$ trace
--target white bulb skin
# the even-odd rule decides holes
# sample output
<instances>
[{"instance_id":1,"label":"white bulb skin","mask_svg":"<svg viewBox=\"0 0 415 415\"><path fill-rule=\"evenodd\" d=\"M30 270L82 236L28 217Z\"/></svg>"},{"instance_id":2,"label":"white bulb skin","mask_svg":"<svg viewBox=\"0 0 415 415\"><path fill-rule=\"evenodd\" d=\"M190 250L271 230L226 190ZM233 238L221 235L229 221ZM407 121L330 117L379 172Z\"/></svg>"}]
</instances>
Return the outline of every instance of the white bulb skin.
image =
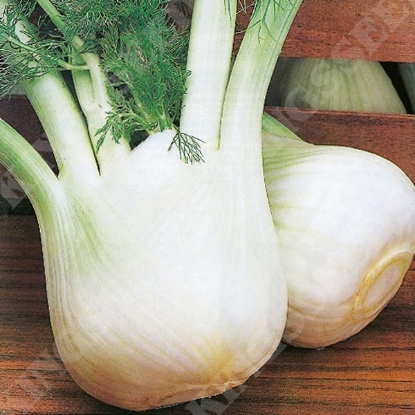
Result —
<instances>
[{"instance_id":1,"label":"white bulb skin","mask_svg":"<svg viewBox=\"0 0 415 415\"><path fill-rule=\"evenodd\" d=\"M279 258L274 257L278 244L266 196L260 153L246 164L244 159L223 157L220 152L205 153L206 162L196 165L184 164L173 151L167 151L173 132L164 132L154 136L131 153L128 163L118 166L95 179L62 174L53 202L37 210L43 246L48 297L52 326L58 350L67 369L79 386L96 398L114 406L139 411L219 394L242 383L264 365L280 343L286 320L287 289Z\"/></svg>"},{"instance_id":2,"label":"white bulb skin","mask_svg":"<svg viewBox=\"0 0 415 415\"><path fill-rule=\"evenodd\" d=\"M266 184L275 226L283 254L282 260L288 283L289 306L286 326L283 339L287 343L298 347L317 348L328 346L346 339L357 333L373 320L396 294L411 263L415 252L415 188L409 178L394 164L374 154L346 147L315 145L282 137L275 137L265 134L264 145L264 168Z\"/></svg>"}]
</instances>

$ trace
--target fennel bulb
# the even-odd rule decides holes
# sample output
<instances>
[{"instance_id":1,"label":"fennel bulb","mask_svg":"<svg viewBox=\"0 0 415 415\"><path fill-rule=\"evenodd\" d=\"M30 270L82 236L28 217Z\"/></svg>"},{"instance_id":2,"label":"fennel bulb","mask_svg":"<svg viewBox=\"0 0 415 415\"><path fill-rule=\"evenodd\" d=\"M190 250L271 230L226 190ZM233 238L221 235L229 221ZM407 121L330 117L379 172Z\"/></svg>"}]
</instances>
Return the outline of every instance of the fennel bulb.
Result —
<instances>
[{"instance_id":1,"label":"fennel bulb","mask_svg":"<svg viewBox=\"0 0 415 415\"><path fill-rule=\"evenodd\" d=\"M412 62L401 62L397 64L398 66L398 70L404 85L407 94L412 108L412 113L415 113L415 64Z\"/></svg>"},{"instance_id":2,"label":"fennel bulb","mask_svg":"<svg viewBox=\"0 0 415 415\"><path fill-rule=\"evenodd\" d=\"M276 230L281 244L283 267L287 277L289 303L286 327L283 338L286 343L302 347L319 348L344 340L357 333L373 320L395 295L412 261L415 251L415 187L406 175L394 164L374 154L346 147L309 144L301 140L267 114L264 118L264 132L263 149L265 181Z\"/></svg>"},{"instance_id":3,"label":"fennel bulb","mask_svg":"<svg viewBox=\"0 0 415 415\"><path fill-rule=\"evenodd\" d=\"M245 381L267 361L280 342L286 320L287 288L280 262L279 249L264 185L261 149L261 120L266 90L283 41L302 1L282 1L278 7L270 7L271 1L258 0L248 30L230 74L237 0L196 0L186 64L182 50L187 51L187 45L166 20L166 1L55 1L19 2L0 0L2 53L8 64L2 74L3 95L20 81L48 136L60 171L56 177L36 151L15 130L0 120L0 161L12 172L30 198L37 215L41 235L51 322L57 347L64 364L77 383L89 394L107 403L132 410L143 410L218 394ZM36 6L42 7L59 37L33 26L28 22ZM138 132L138 144L132 146Z\"/></svg>"},{"instance_id":4,"label":"fennel bulb","mask_svg":"<svg viewBox=\"0 0 415 415\"><path fill-rule=\"evenodd\" d=\"M362 60L346 60L315 58L299 58L281 57L277 62L272 80L269 87L267 100L269 105L326 110L390 113L405 114L406 110L391 80L379 62Z\"/></svg>"},{"instance_id":5,"label":"fennel bulb","mask_svg":"<svg viewBox=\"0 0 415 415\"><path fill-rule=\"evenodd\" d=\"M62 177L48 197L48 206L37 206L43 248L52 326L58 350L67 369L78 384L95 397L117 406L139 410L181 402L220 393L242 382L264 364L278 344L285 321L286 287L278 261L270 256L270 248L278 249L268 218L258 165L241 169L238 159L211 158L203 165L194 166L177 163L177 155L165 151L173 136L173 132L163 131L134 151L126 161L98 178L85 179L85 175ZM254 214L259 215L254 222L246 220Z\"/></svg>"}]
</instances>

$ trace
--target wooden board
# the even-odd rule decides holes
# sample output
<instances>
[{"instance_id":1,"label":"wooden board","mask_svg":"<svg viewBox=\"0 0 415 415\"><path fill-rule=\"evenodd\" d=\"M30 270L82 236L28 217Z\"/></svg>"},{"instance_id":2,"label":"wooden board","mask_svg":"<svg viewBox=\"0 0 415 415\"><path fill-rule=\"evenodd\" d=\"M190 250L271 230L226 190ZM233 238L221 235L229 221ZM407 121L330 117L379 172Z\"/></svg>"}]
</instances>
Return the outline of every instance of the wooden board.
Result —
<instances>
[{"instance_id":1,"label":"wooden board","mask_svg":"<svg viewBox=\"0 0 415 415\"><path fill-rule=\"evenodd\" d=\"M415 0L394 0L393 2L385 0L350 0L346 2L341 0L304 0L299 12L295 19L282 51L282 55L296 57L315 57L345 59L359 59L398 62L415 62ZM239 24L241 29L245 28L250 14L239 13ZM237 41L238 45L243 36L239 36Z\"/></svg>"}]
</instances>

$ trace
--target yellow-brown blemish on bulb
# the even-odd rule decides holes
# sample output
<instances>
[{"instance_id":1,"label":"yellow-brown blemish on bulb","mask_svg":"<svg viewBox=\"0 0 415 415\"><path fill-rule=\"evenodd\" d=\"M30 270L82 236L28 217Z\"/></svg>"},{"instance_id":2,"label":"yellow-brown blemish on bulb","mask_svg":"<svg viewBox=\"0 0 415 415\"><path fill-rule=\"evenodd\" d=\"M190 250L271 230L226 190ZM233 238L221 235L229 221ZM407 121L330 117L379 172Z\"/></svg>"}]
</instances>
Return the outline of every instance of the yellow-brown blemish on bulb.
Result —
<instances>
[{"instance_id":1,"label":"yellow-brown blemish on bulb","mask_svg":"<svg viewBox=\"0 0 415 415\"><path fill-rule=\"evenodd\" d=\"M413 253L406 250L389 254L376 263L369 271L359 287L356 293L352 308L351 319L358 321L364 319L369 322L374 319L389 302L397 292L401 285L404 277L412 262L413 258Z\"/></svg>"}]
</instances>

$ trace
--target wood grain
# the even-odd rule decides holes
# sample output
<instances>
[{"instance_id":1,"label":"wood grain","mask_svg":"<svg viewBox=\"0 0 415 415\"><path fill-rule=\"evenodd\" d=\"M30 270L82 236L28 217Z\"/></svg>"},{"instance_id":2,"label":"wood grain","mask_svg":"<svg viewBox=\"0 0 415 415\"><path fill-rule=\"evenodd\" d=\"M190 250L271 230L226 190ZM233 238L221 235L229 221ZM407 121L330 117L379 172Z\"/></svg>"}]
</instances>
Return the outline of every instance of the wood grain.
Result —
<instances>
[{"instance_id":1,"label":"wood grain","mask_svg":"<svg viewBox=\"0 0 415 415\"><path fill-rule=\"evenodd\" d=\"M309 350L283 346L264 368L241 387L217 397L145 412L146 415L311 415L412 415L415 411L415 264L412 265L399 292L378 318L361 332L348 340L322 350ZM125 415L134 413L106 405L94 399L78 388L64 368L55 349L49 320L39 234L34 216L1 216L0 222L0 415L69 415Z\"/></svg>"},{"instance_id":2,"label":"wood grain","mask_svg":"<svg viewBox=\"0 0 415 415\"><path fill-rule=\"evenodd\" d=\"M415 31L413 30L415 22L415 0L396 0L392 2L385 0L350 0L346 2L341 0L305 0L302 5L290 31L282 51L282 55L296 57L315 57L345 59L359 59L396 62L415 62ZM251 9L246 13L240 13L238 18L240 30L246 28ZM236 42L236 49L239 45L243 35L239 35Z\"/></svg>"}]
</instances>

